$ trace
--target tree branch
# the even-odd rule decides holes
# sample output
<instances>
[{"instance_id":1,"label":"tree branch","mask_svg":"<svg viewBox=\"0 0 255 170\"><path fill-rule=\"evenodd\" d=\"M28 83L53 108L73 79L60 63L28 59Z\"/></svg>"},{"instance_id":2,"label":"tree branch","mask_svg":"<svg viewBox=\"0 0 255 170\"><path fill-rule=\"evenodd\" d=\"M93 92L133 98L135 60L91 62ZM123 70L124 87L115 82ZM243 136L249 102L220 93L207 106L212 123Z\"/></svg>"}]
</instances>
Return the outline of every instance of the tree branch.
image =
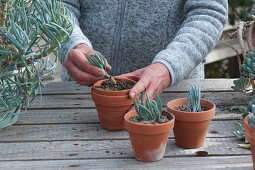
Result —
<instances>
[{"instance_id":1,"label":"tree branch","mask_svg":"<svg viewBox=\"0 0 255 170\"><path fill-rule=\"evenodd\" d=\"M250 21L252 22L248 22L248 27L247 38L247 42L249 50L251 53L253 51L252 36L253 29L254 25L254 21Z\"/></svg>"},{"instance_id":2,"label":"tree branch","mask_svg":"<svg viewBox=\"0 0 255 170\"><path fill-rule=\"evenodd\" d=\"M230 45L225 42L225 35L222 40L222 43L226 46L232 49L236 54L239 68L239 73L241 77L242 75L242 66L241 68L242 63L241 60L240 55L237 49ZM227 34L227 35L231 40L231 38L233 34Z\"/></svg>"},{"instance_id":3,"label":"tree branch","mask_svg":"<svg viewBox=\"0 0 255 170\"><path fill-rule=\"evenodd\" d=\"M243 31L245 22L241 22L238 24L237 31L237 37L239 41L241 48L243 57L245 60L246 53L246 49L244 44L243 35Z\"/></svg>"}]
</instances>

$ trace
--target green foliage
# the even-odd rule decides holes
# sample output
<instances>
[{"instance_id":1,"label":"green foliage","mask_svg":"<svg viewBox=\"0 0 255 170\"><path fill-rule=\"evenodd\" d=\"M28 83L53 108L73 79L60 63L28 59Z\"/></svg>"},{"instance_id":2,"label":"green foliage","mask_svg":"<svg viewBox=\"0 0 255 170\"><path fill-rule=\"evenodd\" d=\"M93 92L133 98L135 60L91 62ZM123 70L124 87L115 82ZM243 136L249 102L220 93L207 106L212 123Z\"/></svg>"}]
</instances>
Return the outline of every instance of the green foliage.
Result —
<instances>
[{"instance_id":1,"label":"green foliage","mask_svg":"<svg viewBox=\"0 0 255 170\"><path fill-rule=\"evenodd\" d=\"M229 8L229 23L232 25L236 24L235 23L235 21L241 21L239 20L246 21L252 20L251 11L255 4L254 0L228 0Z\"/></svg>"},{"instance_id":2,"label":"green foliage","mask_svg":"<svg viewBox=\"0 0 255 170\"><path fill-rule=\"evenodd\" d=\"M44 86L42 80L54 74L54 69L58 60L58 49L61 43L67 42L73 30L73 21L69 18L72 18L71 14L64 6L64 4L56 0L46 0L42 1L32 0L11 0L7 12L7 16L4 27L0 27L0 109L0 113L3 113L0 120L7 116L13 116L15 113L9 115L7 111L15 108L16 112L22 107L26 110L29 105L33 100L38 92L38 87ZM50 58L49 54L55 51L56 53L56 58Z\"/></svg>"},{"instance_id":3,"label":"green foliage","mask_svg":"<svg viewBox=\"0 0 255 170\"><path fill-rule=\"evenodd\" d=\"M156 97L156 101L154 100L150 100L146 92L146 102L145 100L144 91L141 93L140 102L137 96L135 100L134 98L134 106L137 113L142 120L147 120L145 121L154 120L159 123L161 115L162 111L162 103L160 98L157 93L155 93Z\"/></svg>"},{"instance_id":4,"label":"green foliage","mask_svg":"<svg viewBox=\"0 0 255 170\"><path fill-rule=\"evenodd\" d=\"M234 86L230 87L236 91L244 91L251 85L249 77L255 77L255 53L251 52L247 54L244 61L242 65L243 75L245 76L243 76L238 79L233 81L234 85Z\"/></svg>"},{"instance_id":5,"label":"green foliage","mask_svg":"<svg viewBox=\"0 0 255 170\"><path fill-rule=\"evenodd\" d=\"M239 109L242 113L242 117L245 118L248 114L252 112L252 106L255 105L255 98L254 97L248 102L248 106L244 107L245 106L240 106Z\"/></svg>"},{"instance_id":6,"label":"green foliage","mask_svg":"<svg viewBox=\"0 0 255 170\"><path fill-rule=\"evenodd\" d=\"M245 130L243 122L242 124L240 123L236 123L236 128L237 130L233 132L234 136L235 136L240 140L244 141L244 143L240 144L238 144L238 146L245 149L249 149L250 147L250 145L248 141L246 140L245 135Z\"/></svg>"},{"instance_id":7,"label":"green foliage","mask_svg":"<svg viewBox=\"0 0 255 170\"><path fill-rule=\"evenodd\" d=\"M234 84L235 85L230 87L235 91L238 91L247 89L251 84L248 77L242 77L244 76L240 77L239 79L233 81Z\"/></svg>"},{"instance_id":8,"label":"green foliage","mask_svg":"<svg viewBox=\"0 0 255 170\"><path fill-rule=\"evenodd\" d=\"M249 122L251 127L255 128L255 116L253 115L248 115Z\"/></svg>"},{"instance_id":9,"label":"green foliage","mask_svg":"<svg viewBox=\"0 0 255 170\"><path fill-rule=\"evenodd\" d=\"M255 111L255 105L252 105L252 114L248 115L248 117L249 123L251 127L255 128L255 115L254 117Z\"/></svg>"},{"instance_id":10,"label":"green foliage","mask_svg":"<svg viewBox=\"0 0 255 170\"><path fill-rule=\"evenodd\" d=\"M106 60L102 55L102 54L98 52L97 51L95 55L94 53L88 54L87 52L87 58L89 62L93 65L102 69L105 73L106 74L108 74L106 68Z\"/></svg>"},{"instance_id":11,"label":"green foliage","mask_svg":"<svg viewBox=\"0 0 255 170\"><path fill-rule=\"evenodd\" d=\"M244 125L240 123L236 123L236 128L237 130L232 133L240 140L244 140L245 138L245 132Z\"/></svg>"},{"instance_id":12,"label":"green foliage","mask_svg":"<svg viewBox=\"0 0 255 170\"><path fill-rule=\"evenodd\" d=\"M106 67L106 61L105 57L103 57L101 53L97 52L95 53L87 54L87 58L90 63L95 66L100 68L101 69L105 72L105 76L111 80L115 85L116 83L116 82L114 78L108 74Z\"/></svg>"},{"instance_id":13,"label":"green foliage","mask_svg":"<svg viewBox=\"0 0 255 170\"><path fill-rule=\"evenodd\" d=\"M255 53L250 52L250 53L246 55L245 59L242 65L243 73L246 77L247 76L255 77Z\"/></svg>"},{"instance_id":14,"label":"green foliage","mask_svg":"<svg viewBox=\"0 0 255 170\"><path fill-rule=\"evenodd\" d=\"M201 110L200 102L201 96L200 87L194 86L192 84L192 86L189 91L187 97L187 109L190 113L191 111L194 112L200 112Z\"/></svg>"}]
</instances>

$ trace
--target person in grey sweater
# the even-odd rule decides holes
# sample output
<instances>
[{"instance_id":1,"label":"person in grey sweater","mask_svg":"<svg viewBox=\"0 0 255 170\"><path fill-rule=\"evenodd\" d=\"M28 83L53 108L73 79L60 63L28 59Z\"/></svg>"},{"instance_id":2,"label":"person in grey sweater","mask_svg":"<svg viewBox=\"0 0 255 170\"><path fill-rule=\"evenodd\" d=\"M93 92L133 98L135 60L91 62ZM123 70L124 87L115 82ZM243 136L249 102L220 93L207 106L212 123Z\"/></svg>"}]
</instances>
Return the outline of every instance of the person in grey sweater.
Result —
<instances>
[{"instance_id":1,"label":"person in grey sweater","mask_svg":"<svg viewBox=\"0 0 255 170\"><path fill-rule=\"evenodd\" d=\"M150 97L154 97L155 92L160 93L170 85L176 84L182 80L187 78L204 78L204 58L214 47L222 34L223 28L227 20L228 3L227 0L101 0L63 0L67 8L72 12L75 19L74 31L69 42L63 44L59 50L61 63L65 66L62 71L62 80L74 80L83 85L90 86L95 82L103 78L104 73L98 68L90 64L86 58L85 54L98 51L104 55L108 60L107 69L111 70L111 74L121 78L126 78L136 80L137 84L131 89L130 94L131 98L145 89Z\"/></svg>"}]
</instances>

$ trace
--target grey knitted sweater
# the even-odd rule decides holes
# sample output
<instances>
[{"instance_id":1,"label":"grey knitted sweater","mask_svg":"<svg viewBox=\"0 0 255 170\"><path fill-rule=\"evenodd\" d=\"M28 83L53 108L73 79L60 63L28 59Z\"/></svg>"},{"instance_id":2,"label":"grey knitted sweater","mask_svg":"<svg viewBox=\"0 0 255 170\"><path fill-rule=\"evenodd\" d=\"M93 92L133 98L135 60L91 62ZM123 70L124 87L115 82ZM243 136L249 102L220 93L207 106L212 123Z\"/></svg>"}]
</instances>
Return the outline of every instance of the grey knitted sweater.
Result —
<instances>
[{"instance_id":1,"label":"grey knitted sweater","mask_svg":"<svg viewBox=\"0 0 255 170\"><path fill-rule=\"evenodd\" d=\"M68 52L80 43L86 43L94 49L101 52L107 59L109 63L113 68L111 74L116 75L130 72L156 62L160 62L166 66L171 74L172 84L177 83L185 78L204 78L203 62L206 55L212 50L219 39L223 29L223 27L227 20L227 0L63 0L65 4L74 15L76 20L74 31L69 42L61 45L60 52L60 60L62 64L65 62ZM65 68L62 71L62 80L70 80Z\"/></svg>"}]
</instances>

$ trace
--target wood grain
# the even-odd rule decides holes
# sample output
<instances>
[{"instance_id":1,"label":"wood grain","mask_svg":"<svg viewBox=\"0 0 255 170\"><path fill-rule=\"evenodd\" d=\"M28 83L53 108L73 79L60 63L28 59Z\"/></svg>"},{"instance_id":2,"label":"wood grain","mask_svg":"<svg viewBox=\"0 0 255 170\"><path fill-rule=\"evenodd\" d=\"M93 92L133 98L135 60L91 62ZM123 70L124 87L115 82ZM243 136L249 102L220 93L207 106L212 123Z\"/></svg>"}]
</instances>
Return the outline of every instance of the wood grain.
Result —
<instances>
[{"instance_id":1,"label":"wood grain","mask_svg":"<svg viewBox=\"0 0 255 170\"><path fill-rule=\"evenodd\" d=\"M28 124L26 125L33 124L62 124L89 123L98 123L99 121L97 112L95 108L91 108L93 109L64 109L34 110L28 110L27 114L20 115L19 120L16 124ZM239 120L241 117L241 113L238 111L229 111L229 107L222 107L218 106L216 109L216 114L213 120ZM166 107L164 107L163 110L166 110Z\"/></svg>"},{"instance_id":2,"label":"wood grain","mask_svg":"<svg viewBox=\"0 0 255 170\"><path fill-rule=\"evenodd\" d=\"M33 161L2 161L0 166L4 169L18 169L20 170L27 169L29 164L29 169L42 169L49 170L56 169L67 170L72 168L77 169L144 169L148 170L163 169L195 169L193 170L202 169L225 169L226 167L229 169L241 169L252 170L252 163L251 156L213 156L211 157L177 157L173 158L165 157L160 161L151 163L146 163L138 161L132 158L118 159L103 159L97 160L99 159L75 160L55 160Z\"/></svg>"},{"instance_id":3,"label":"wood grain","mask_svg":"<svg viewBox=\"0 0 255 170\"><path fill-rule=\"evenodd\" d=\"M66 124L32 125L16 125L0 130L0 142L27 141L41 141L76 140L91 140L118 139L128 139L128 135L126 131L121 131L115 132L104 130L98 123L94 124L87 124ZM232 133L235 129L235 121L212 121L209 129L207 137L214 138L233 137ZM173 138L173 132L171 132L169 137Z\"/></svg>"},{"instance_id":4,"label":"wood grain","mask_svg":"<svg viewBox=\"0 0 255 170\"><path fill-rule=\"evenodd\" d=\"M112 132L104 130L100 125L96 110L90 94L90 88L78 85L73 82L49 83L42 89L42 95L38 95L28 110L27 114L21 115L19 120L15 125L0 130L0 169L69 169L73 168L80 169L180 169L204 169L217 168L222 169L226 168L241 169L252 169L251 155L250 150L243 149L238 147L239 141L234 137L232 133L235 129L235 122L240 121L241 115L238 111L229 111L230 107L234 105L247 105L250 98L238 92L234 92L231 88L233 79L210 79L208 80L185 80L181 83L175 86L166 89L161 96L165 110L167 101L177 98L185 97L191 84L196 84L201 86L203 98L213 101L217 105L216 114L211 123L204 146L198 149L185 149L177 147L174 140L173 132L170 133L164 159L158 162L151 163L147 163L136 161L133 157L133 152L127 131ZM206 157L197 157L196 151L206 151L209 155Z\"/></svg>"},{"instance_id":5,"label":"wood grain","mask_svg":"<svg viewBox=\"0 0 255 170\"><path fill-rule=\"evenodd\" d=\"M28 109L71 109L75 108L77 109L90 108L94 108L95 106L94 102L92 101L91 96L90 94L79 94L75 95L43 95L42 98L38 95L35 100ZM239 105L247 105L248 101L253 97L249 97L241 93L237 92L205 92L200 96L203 98L209 100L213 102L218 106L224 106L229 108L230 106ZM180 92L182 93L164 93L160 96L164 107L165 105L166 107L167 102L174 99L186 97L187 93L185 92L186 93Z\"/></svg>"},{"instance_id":6,"label":"wood grain","mask_svg":"<svg viewBox=\"0 0 255 170\"><path fill-rule=\"evenodd\" d=\"M40 160L73 159L96 159L119 158L133 158L133 151L130 140L102 140L100 141L64 141L44 142L8 143L0 143L1 152L0 156L0 160ZM196 151L204 151L208 152L208 156L232 156L251 155L250 150L246 149L239 148L236 144L236 139L232 138L207 138L203 147L196 149L185 149L178 147L173 139L169 139L165 152L165 156L172 157L186 157L197 156Z\"/></svg>"},{"instance_id":7,"label":"wood grain","mask_svg":"<svg viewBox=\"0 0 255 170\"><path fill-rule=\"evenodd\" d=\"M202 91L233 91L230 86L233 86L233 80L236 80L234 79L204 79L202 80L184 80L178 84L174 86L170 87L165 90L165 92L171 92L188 91L190 86L195 84L200 86ZM46 84L46 87L41 89L42 90L42 94L89 94L90 92L90 88L85 86L82 86L74 82L52 82Z\"/></svg>"}]
</instances>

